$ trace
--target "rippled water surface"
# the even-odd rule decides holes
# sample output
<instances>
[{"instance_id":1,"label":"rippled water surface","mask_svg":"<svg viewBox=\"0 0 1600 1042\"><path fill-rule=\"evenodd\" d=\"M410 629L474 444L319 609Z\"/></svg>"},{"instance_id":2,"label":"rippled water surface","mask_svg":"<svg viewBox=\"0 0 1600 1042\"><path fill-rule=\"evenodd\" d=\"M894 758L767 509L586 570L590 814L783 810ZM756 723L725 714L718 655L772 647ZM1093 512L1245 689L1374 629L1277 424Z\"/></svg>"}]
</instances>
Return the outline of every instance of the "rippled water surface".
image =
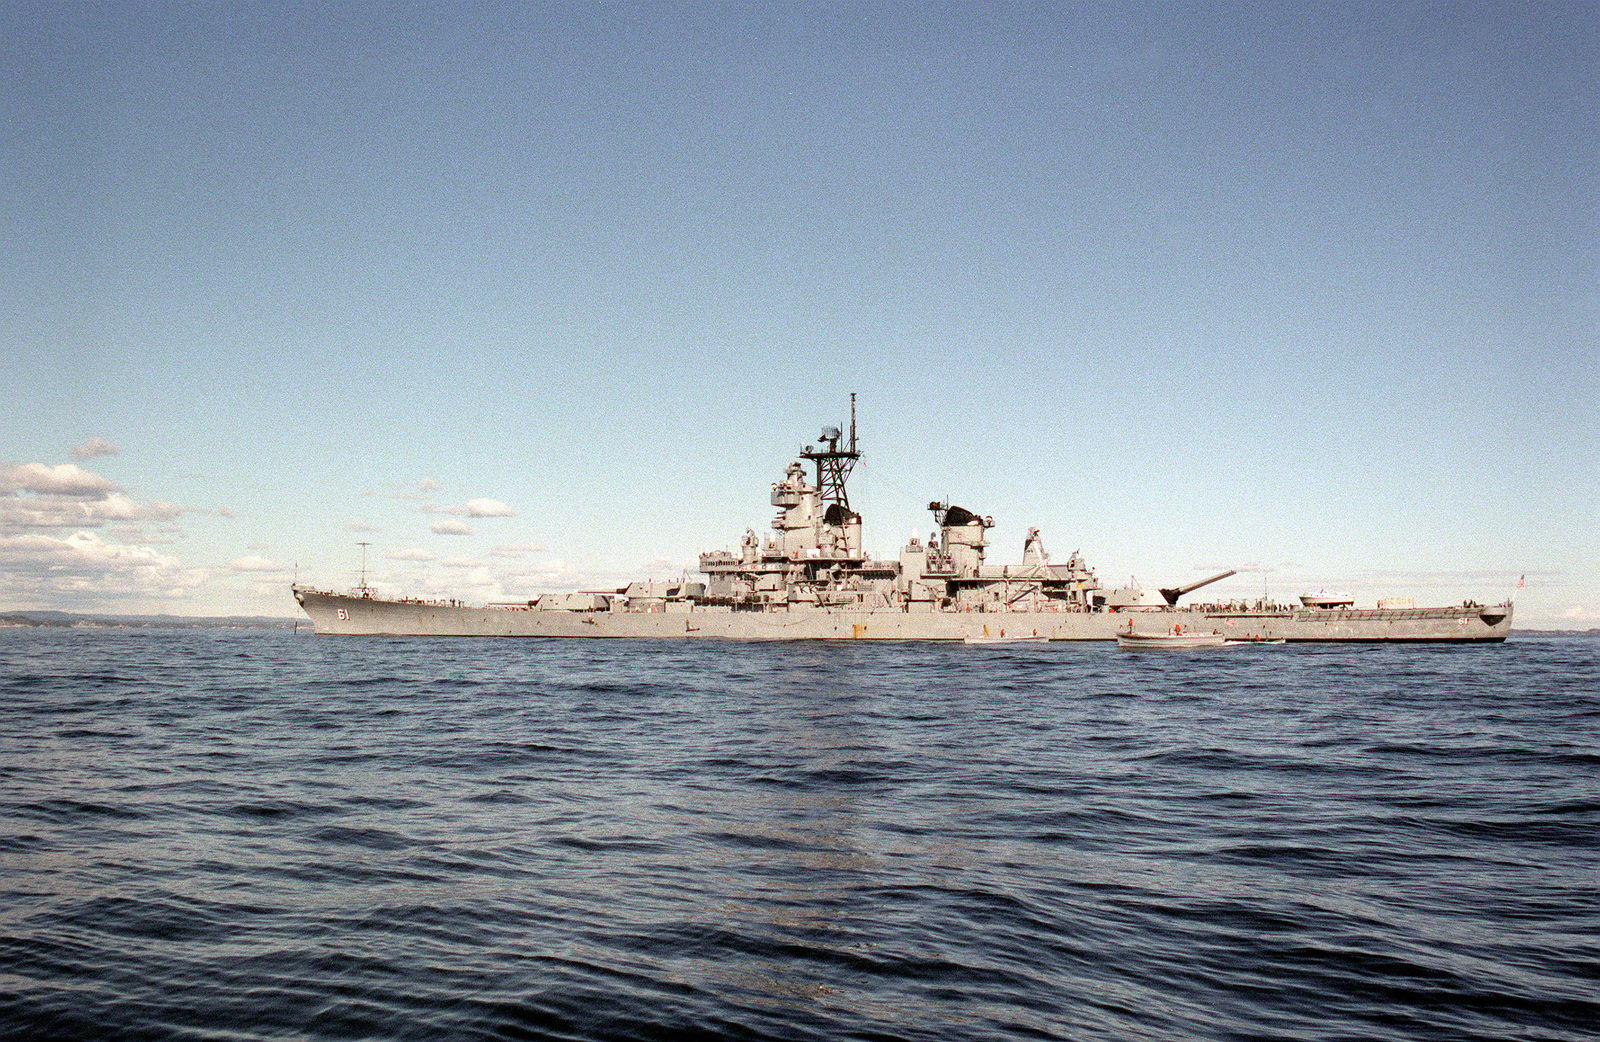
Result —
<instances>
[{"instance_id":1,"label":"rippled water surface","mask_svg":"<svg viewBox=\"0 0 1600 1042\"><path fill-rule=\"evenodd\" d=\"M321 639L280 633L0 630L0 1037L105 1039L565 1038L966 1039L1596 1039L1600 1016L1600 643L1591 638L1515 639L1498 647L1274 647L1138 655L1102 645L971 646Z\"/></svg>"}]
</instances>

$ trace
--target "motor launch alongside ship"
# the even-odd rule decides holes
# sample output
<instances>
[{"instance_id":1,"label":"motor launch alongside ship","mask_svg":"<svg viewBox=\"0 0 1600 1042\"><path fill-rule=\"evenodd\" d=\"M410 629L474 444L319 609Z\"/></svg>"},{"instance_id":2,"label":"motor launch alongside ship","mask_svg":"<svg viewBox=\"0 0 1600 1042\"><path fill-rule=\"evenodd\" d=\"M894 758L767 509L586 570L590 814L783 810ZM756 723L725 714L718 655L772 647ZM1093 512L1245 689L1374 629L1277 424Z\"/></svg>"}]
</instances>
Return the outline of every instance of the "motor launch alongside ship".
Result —
<instances>
[{"instance_id":1,"label":"motor launch alongside ship","mask_svg":"<svg viewBox=\"0 0 1600 1042\"><path fill-rule=\"evenodd\" d=\"M1150 591L1138 587L1104 588L1076 551L1064 564L1051 563L1037 529L1029 530L1019 565L994 566L985 560L992 519L947 502L929 503L938 533L924 542L914 535L895 560L873 560L862 549L862 518L849 504L846 483L859 457L853 394L849 432L830 427L799 455L816 469L792 461L771 489L771 503L779 511L766 538L747 531L738 548L701 554L699 580L635 582L614 590L544 595L513 603L470 606L458 602L379 598L365 583L345 594L295 584L293 593L320 635L487 636L650 638L943 640L976 643L1016 640L1115 640L1118 633L1159 631L1216 632L1231 640L1310 642L1503 642L1511 628L1512 604L1418 608L1391 604L1359 610L1348 597L1307 595L1300 606L1179 606L1180 597L1235 573L1230 570L1186 585Z\"/></svg>"}]
</instances>

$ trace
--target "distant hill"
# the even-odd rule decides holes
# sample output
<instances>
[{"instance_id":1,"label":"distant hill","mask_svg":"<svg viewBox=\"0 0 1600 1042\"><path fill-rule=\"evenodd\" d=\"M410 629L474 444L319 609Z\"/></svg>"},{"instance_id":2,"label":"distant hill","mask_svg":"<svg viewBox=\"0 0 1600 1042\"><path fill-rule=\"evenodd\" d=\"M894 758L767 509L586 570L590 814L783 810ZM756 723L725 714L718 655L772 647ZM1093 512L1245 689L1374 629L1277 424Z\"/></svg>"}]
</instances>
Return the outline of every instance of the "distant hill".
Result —
<instances>
[{"instance_id":1,"label":"distant hill","mask_svg":"<svg viewBox=\"0 0 1600 1042\"><path fill-rule=\"evenodd\" d=\"M171 615L101 614L79 613L43 610L31 611L0 612L0 627L103 628L278 630L293 630L297 620L292 617L243 616L200 617Z\"/></svg>"},{"instance_id":2,"label":"distant hill","mask_svg":"<svg viewBox=\"0 0 1600 1042\"><path fill-rule=\"evenodd\" d=\"M1514 628L1512 632L1515 635L1558 636L1600 636L1600 628L1576 629L1546 629Z\"/></svg>"}]
</instances>

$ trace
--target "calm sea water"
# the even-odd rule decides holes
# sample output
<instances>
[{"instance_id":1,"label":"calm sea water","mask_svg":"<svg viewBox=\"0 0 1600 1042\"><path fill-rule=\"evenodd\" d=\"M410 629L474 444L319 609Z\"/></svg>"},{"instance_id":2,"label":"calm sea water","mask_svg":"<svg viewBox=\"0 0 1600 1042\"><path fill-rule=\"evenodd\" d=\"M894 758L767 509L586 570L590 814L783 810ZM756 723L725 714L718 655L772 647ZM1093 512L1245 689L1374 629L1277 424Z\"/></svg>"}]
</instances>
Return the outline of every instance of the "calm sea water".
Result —
<instances>
[{"instance_id":1,"label":"calm sea water","mask_svg":"<svg viewBox=\"0 0 1600 1042\"><path fill-rule=\"evenodd\" d=\"M1499 647L1269 647L1194 653L1129 653L1101 645L943 646L323 639L279 633L0 630L0 1035L7 1038L314 1039L1592 1039L1600 1036L1600 640L1519 638Z\"/></svg>"}]
</instances>

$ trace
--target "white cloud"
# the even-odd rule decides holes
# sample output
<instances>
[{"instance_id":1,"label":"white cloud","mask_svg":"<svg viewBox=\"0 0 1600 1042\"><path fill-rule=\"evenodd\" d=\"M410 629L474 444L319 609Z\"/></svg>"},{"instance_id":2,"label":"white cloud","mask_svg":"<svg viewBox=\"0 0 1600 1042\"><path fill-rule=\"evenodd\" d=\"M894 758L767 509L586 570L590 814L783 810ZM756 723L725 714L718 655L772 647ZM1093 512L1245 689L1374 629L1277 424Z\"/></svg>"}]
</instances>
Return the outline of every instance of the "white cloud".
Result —
<instances>
[{"instance_id":1,"label":"white cloud","mask_svg":"<svg viewBox=\"0 0 1600 1042\"><path fill-rule=\"evenodd\" d=\"M441 505L431 494L443 491L444 485L436 479L429 477L400 486L397 491L390 492L393 498L413 502L420 513L427 515L442 514L457 518L515 517L514 509L501 500L487 497L476 497L458 505ZM433 529L441 534L469 534L462 526L442 522Z\"/></svg>"},{"instance_id":2,"label":"white cloud","mask_svg":"<svg viewBox=\"0 0 1600 1042\"><path fill-rule=\"evenodd\" d=\"M246 572L281 572L287 570L286 566L274 561L254 555L249 555L230 562L229 568L235 571Z\"/></svg>"},{"instance_id":3,"label":"white cloud","mask_svg":"<svg viewBox=\"0 0 1600 1042\"><path fill-rule=\"evenodd\" d=\"M0 528L97 528L112 522L149 522L153 520L172 520L185 510L170 503L136 503L119 491L100 499L80 499L69 496L0 496Z\"/></svg>"},{"instance_id":4,"label":"white cloud","mask_svg":"<svg viewBox=\"0 0 1600 1042\"><path fill-rule=\"evenodd\" d=\"M442 484L434 479L426 477L418 481L408 483L398 487L398 491L391 492L393 498L421 503L429 494L439 491L443 488ZM424 512L429 510L429 506L423 506ZM392 489L396 486L386 486Z\"/></svg>"},{"instance_id":5,"label":"white cloud","mask_svg":"<svg viewBox=\"0 0 1600 1042\"><path fill-rule=\"evenodd\" d=\"M233 519L235 516L234 512L225 506L219 504L216 509L216 513L221 517L227 519Z\"/></svg>"},{"instance_id":6,"label":"white cloud","mask_svg":"<svg viewBox=\"0 0 1600 1042\"><path fill-rule=\"evenodd\" d=\"M80 531L64 538L40 534L0 536L0 572L4 572L18 602L34 601L55 607L90 606L134 599L166 599L182 595L207 581L204 571L186 568L182 563L151 548L108 542L95 532Z\"/></svg>"},{"instance_id":7,"label":"white cloud","mask_svg":"<svg viewBox=\"0 0 1600 1042\"><path fill-rule=\"evenodd\" d=\"M141 503L130 498L119 486L100 475L71 464L51 466L39 463L27 463L0 467L0 529L73 528L94 528L117 522L167 521L187 512L188 508L160 501Z\"/></svg>"},{"instance_id":8,"label":"white cloud","mask_svg":"<svg viewBox=\"0 0 1600 1042\"><path fill-rule=\"evenodd\" d=\"M62 464L53 467L38 463L15 464L0 470L0 495L11 495L22 492L40 495L98 498L121 491L120 487L102 476L82 469L73 464Z\"/></svg>"},{"instance_id":9,"label":"white cloud","mask_svg":"<svg viewBox=\"0 0 1600 1042\"><path fill-rule=\"evenodd\" d=\"M440 560L440 565L447 568L460 569L475 568L480 566L480 562L468 558L452 557L448 557Z\"/></svg>"},{"instance_id":10,"label":"white cloud","mask_svg":"<svg viewBox=\"0 0 1600 1042\"><path fill-rule=\"evenodd\" d=\"M74 528L97 527L113 522L169 521L185 512L185 508L159 501L142 505L119 491L95 499L88 499L65 495L31 496L0 496L0 527L17 528Z\"/></svg>"},{"instance_id":11,"label":"white cloud","mask_svg":"<svg viewBox=\"0 0 1600 1042\"><path fill-rule=\"evenodd\" d=\"M96 509L91 511L97 519L104 520L131 521L170 520L186 512L186 508L161 501L152 501L147 504L140 504L120 493L115 493L102 500Z\"/></svg>"},{"instance_id":12,"label":"white cloud","mask_svg":"<svg viewBox=\"0 0 1600 1042\"><path fill-rule=\"evenodd\" d=\"M389 552L384 555L385 559L397 561L412 562L429 562L435 560L435 555L421 548L408 548L397 551Z\"/></svg>"},{"instance_id":13,"label":"white cloud","mask_svg":"<svg viewBox=\"0 0 1600 1042\"><path fill-rule=\"evenodd\" d=\"M490 551L491 555L505 557L516 557L543 551L541 544L531 543L508 544L497 546Z\"/></svg>"},{"instance_id":14,"label":"white cloud","mask_svg":"<svg viewBox=\"0 0 1600 1042\"><path fill-rule=\"evenodd\" d=\"M508 505L501 501L490 498L475 498L462 505L441 505L431 502L420 503L418 509L423 514L442 514L460 517L482 518L487 517L515 517L515 511Z\"/></svg>"},{"instance_id":15,"label":"white cloud","mask_svg":"<svg viewBox=\"0 0 1600 1042\"><path fill-rule=\"evenodd\" d=\"M685 570L682 563L666 558L655 558L644 563L641 568L642 575L649 576L675 575Z\"/></svg>"},{"instance_id":16,"label":"white cloud","mask_svg":"<svg viewBox=\"0 0 1600 1042\"><path fill-rule=\"evenodd\" d=\"M498 500L490 498L475 498L467 501L465 508L468 517L509 517L514 516L514 511L506 504Z\"/></svg>"},{"instance_id":17,"label":"white cloud","mask_svg":"<svg viewBox=\"0 0 1600 1042\"><path fill-rule=\"evenodd\" d=\"M459 520L449 519L433 523L429 529L436 534L465 536L471 534L471 528Z\"/></svg>"},{"instance_id":18,"label":"white cloud","mask_svg":"<svg viewBox=\"0 0 1600 1042\"><path fill-rule=\"evenodd\" d=\"M115 445L106 439L97 436L91 438L83 444L71 449L71 455L77 459L84 459L102 456L116 455L119 451Z\"/></svg>"},{"instance_id":19,"label":"white cloud","mask_svg":"<svg viewBox=\"0 0 1600 1042\"><path fill-rule=\"evenodd\" d=\"M371 533L379 530L376 526L363 522L349 522L344 526L347 531L363 533Z\"/></svg>"},{"instance_id":20,"label":"white cloud","mask_svg":"<svg viewBox=\"0 0 1600 1042\"><path fill-rule=\"evenodd\" d=\"M520 591L565 590L584 588L604 588L618 586L638 576L634 575L622 576L616 573L605 573L576 568L560 558L545 561L531 562L505 575L503 581L509 586Z\"/></svg>"}]
</instances>

